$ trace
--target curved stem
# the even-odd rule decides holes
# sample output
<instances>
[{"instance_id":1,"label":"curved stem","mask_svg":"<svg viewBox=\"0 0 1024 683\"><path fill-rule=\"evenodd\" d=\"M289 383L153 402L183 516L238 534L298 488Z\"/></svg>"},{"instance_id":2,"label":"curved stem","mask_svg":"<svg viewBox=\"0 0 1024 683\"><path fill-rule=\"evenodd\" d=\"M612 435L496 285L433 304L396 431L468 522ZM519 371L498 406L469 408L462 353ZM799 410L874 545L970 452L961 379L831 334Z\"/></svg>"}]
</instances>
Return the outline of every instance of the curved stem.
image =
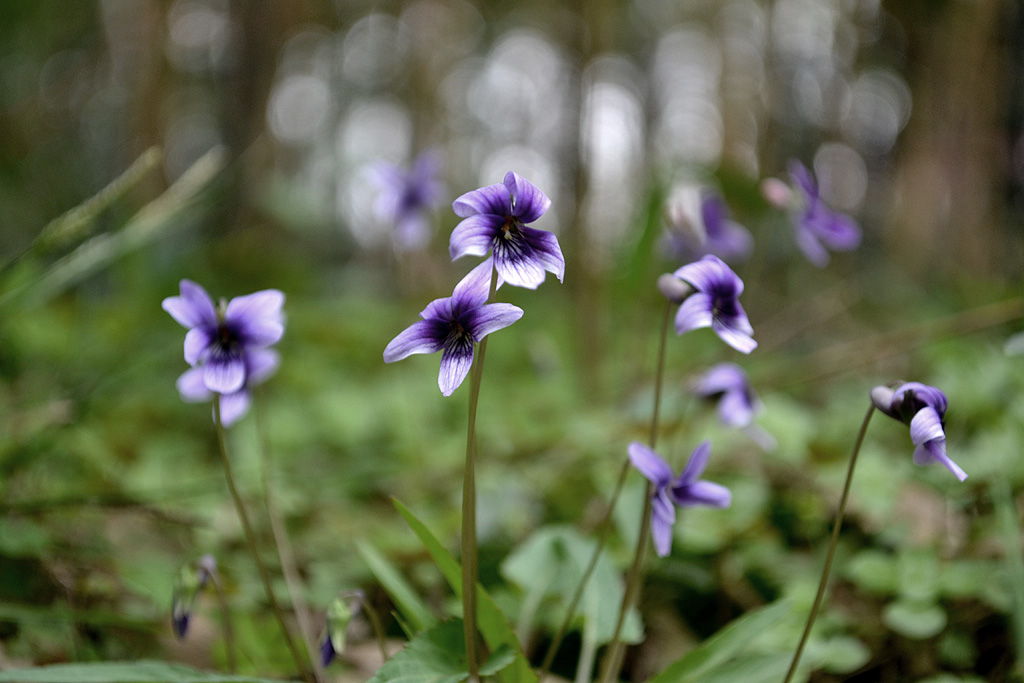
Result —
<instances>
[{"instance_id":1,"label":"curved stem","mask_svg":"<svg viewBox=\"0 0 1024 683\"><path fill-rule=\"evenodd\" d=\"M309 620L307 607L302 596L301 580L292 544L289 539L284 521L276 504L271 485L272 463L269 446L269 439L264 426L262 395L254 390L253 400L261 469L261 482L263 495L276 552L284 579L291 607L317 683L323 683L325 679L323 670L316 654L315 637Z\"/></svg>"},{"instance_id":2,"label":"curved stem","mask_svg":"<svg viewBox=\"0 0 1024 683\"><path fill-rule=\"evenodd\" d=\"M210 579L212 583L221 614L223 633L228 666L230 674L235 674L237 669L234 634L229 605L216 572L210 573Z\"/></svg>"},{"instance_id":3,"label":"curved stem","mask_svg":"<svg viewBox=\"0 0 1024 683\"><path fill-rule=\"evenodd\" d=\"M571 599L565 616L546 654L539 671L538 677L541 682L548 674L558 649L567 632L576 610L606 542L611 526L612 515L625 483L629 470L630 462L627 456L623 463L608 507L599 525L599 534L597 544L580 581ZM656 367L653 412L649 440L651 448L655 448L658 432L668 329L671 318L672 302L667 301L661 327L658 353ZM618 639L621 624L616 628L614 641Z\"/></svg>"},{"instance_id":4,"label":"curved stem","mask_svg":"<svg viewBox=\"0 0 1024 683\"><path fill-rule=\"evenodd\" d=\"M875 409L873 403L869 408L859 430L849 462L843 490L841 496L831 539L827 552L825 562L814 602L800 640L798 644L792 661L782 683L788 683L795 672L819 610L822 603L837 545L840 531L848 500L857 459L871 418Z\"/></svg>"},{"instance_id":5,"label":"curved stem","mask_svg":"<svg viewBox=\"0 0 1024 683\"><path fill-rule=\"evenodd\" d=\"M282 631L284 640L299 671L307 683L315 683L290 633L282 610L273 591L269 574L260 556L250 521L237 487L235 481L226 442L226 433L222 422L219 397L213 401L215 425L220 453L229 490L238 514L249 549L257 566L269 603Z\"/></svg>"},{"instance_id":6,"label":"curved stem","mask_svg":"<svg viewBox=\"0 0 1024 683\"><path fill-rule=\"evenodd\" d=\"M461 539L462 547L462 595L466 656L471 683L475 683L479 678L476 639L476 588L478 571L477 563L475 464L476 454L476 421L481 381L488 338L484 337L478 344L471 372L467 433L466 459L463 486ZM487 302L494 298L497 282L497 275L493 266Z\"/></svg>"}]
</instances>

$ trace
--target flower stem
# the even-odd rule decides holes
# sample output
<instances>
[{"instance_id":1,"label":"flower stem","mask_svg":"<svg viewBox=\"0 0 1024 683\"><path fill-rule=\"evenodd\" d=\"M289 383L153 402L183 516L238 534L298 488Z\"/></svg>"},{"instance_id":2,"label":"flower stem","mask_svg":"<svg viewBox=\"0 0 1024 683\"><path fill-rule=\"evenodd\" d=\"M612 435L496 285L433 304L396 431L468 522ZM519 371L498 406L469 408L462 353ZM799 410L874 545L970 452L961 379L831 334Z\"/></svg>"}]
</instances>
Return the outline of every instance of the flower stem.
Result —
<instances>
[{"instance_id":1,"label":"flower stem","mask_svg":"<svg viewBox=\"0 0 1024 683\"><path fill-rule=\"evenodd\" d=\"M612 641L604 660L604 666L600 680L604 683L610 683L618 678L624 656L625 645L621 640L621 632L626 616L638 600L643 579L643 565L649 538L652 509L650 490L648 490L641 519L634 558L626 578L626 588L620 608ZM656 447L658 433L668 331L671 318L672 302L667 300L660 333L659 347L655 377L655 391L649 440L649 445L652 450Z\"/></svg>"},{"instance_id":2,"label":"flower stem","mask_svg":"<svg viewBox=\"0 0 1024 683\"><path fill-rule=\"evenodd\" d=\"M848 500L857 459L871 418L875 409L873 403L869 408L862 423L855 442L848 466L846 478L841 496L831 539L827 552L825 562L814 602L800 640L798 644L792 661L782 683L788 683L795 672L824 597L830 571L838 541L840 531Z\"/></svg>"},{"instance_id":3,"label":"flower stem","mask_svg":"<svg viewBox=\"0 0 1024 683\"><path fill-rule=\"evenodd\" d=\"M216 432L222 461L229 490L237 511L250 552L257 566L269 603L283 633L284 640L299 671L306 683L315 683L315 680L306 666L301 655L290 633L282 610L272 589L269 574L260 556L249 518L236 485L226 441L226 432L221 419L220 403L219 398L213 401Z\"/></svg>"},{"instance_id":4,"label":"flower stem","mask_svg":"<svg viewBox=\"0 0 1024 683\"><path fill-rule=\"evenodd\" d=\"M580 581L571 599L565 616L546 654L539 671L538 678L542 682L549 672L555 656L575 615L576 610L606 542L611 526L612 515L622 491L629 471L630 462L628 456L624 461L606 512L599 525L597 544ZM668 327L671 316L672 302L667 302L661 328L655 380L654 402L651 428L649 440L652 448L656 445L659 420ZM621 622L616 629L616 640L621 628Z\"/></svg>"},{"instance_id":5,"label":"flower stem","mask_svg":"<svg viewBox=\"0 0 1024 683\"><path fill-rule=\"evenodd\" d=\"M475 683L479 678L476 641L476 588L478 571L477 563L475 462L476 458L476 421L483 367L488 338L486 337L479 342L471 372L467 433L466 460L463 485L461 541L462 547L462 594L466 656L471 683ZM497 282L497 275L493 266L487 302L494 298Z\"/></svg>"},{"instance_id":6,"label":"flower stem","mask_svg":"<svg viewBox=\"0 0 1024 683\"><path fill-rule=\"evenodd\" d=\"M262 490L274 544L289 598L291 610L294 614L307 655L312 666L312 672L317 683L324 683L324 674L316 653L313 630L309 621L307 607L302 596L301 582L293 547L288 536L286 528L272 492L271 480L272 470L272 460L269 447L269 439L264 425L262 392L254 391L253 400L261 468L261 478Z\"/></svg>"},{"instance_id":7,"label":"flower stem","mask_svg":"<svg viewBox=\"0 0 1024 683\"><path fill-rule=\"evenodd\" d=\"M235 674L237 669L234 634L229 605L216 572L211 572L210 576L210 580L213 585L214 590L221 614L223 632L223 636L225 641L225 649L229 672Z\"/></svg>"}]
</instances>

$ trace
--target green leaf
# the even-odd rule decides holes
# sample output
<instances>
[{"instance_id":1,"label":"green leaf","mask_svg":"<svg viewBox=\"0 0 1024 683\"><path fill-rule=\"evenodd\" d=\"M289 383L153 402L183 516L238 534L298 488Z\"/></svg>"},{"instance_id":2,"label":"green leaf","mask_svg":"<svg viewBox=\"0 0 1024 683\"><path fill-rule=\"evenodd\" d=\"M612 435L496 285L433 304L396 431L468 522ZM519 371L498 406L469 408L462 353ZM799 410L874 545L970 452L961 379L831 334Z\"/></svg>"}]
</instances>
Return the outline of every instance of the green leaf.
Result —
<instances>
[{"instance_id":1,"label":"green leaf","mask_svg":"<svg viewBox=\"0 0 1024 683\"><path fill-rule=\"evenodd\" d=\"M229 675L201 671L179 664L143 660L132 662L110 662L61 664L39 667L0 671L0 682L21 683L281 683L281 681L245 676Z\"/></svg>"},{"instance_id":2,"label":"green leaf","mask_svg":"<svg viewBox=\"0 0 1024 683\"><path fill-rule=\"evenodd\" d=\"M788 669L793 653L780 653L749 655L742 655L722 665L700 678L701 683L776 683L782 679Z\"/></svg>"},{"instance_id":3,"label":"green leaf","mask_svg":"<svg viewBox=\"0 0 1024 683\"><path fill-rule=\"evenodd\" d=\"M536 683L537 678L523 654L519 642L504 616L488 593L478 583L477 588L477 626L488 647L496 651L503 645L509 646L515 654L515 662L500 676L505 683ZM400 502L393 499L394 505L424 545L444 577L458 598L462 597L461 568L459 564L428 529Z\"/></svg>"},{"instance_id":4,"label":"green leaf","mask_svg":"<svg viewBox=\"0 0 1024 683\"><path fill-rule=\"evenodd\" d=\"M915 602L907 600L898 600L887 605L883 613L883 621L892 630L911 639L926 639L936 635L944 629L947 623L947 616L944 610L936 604Z\"/></svg>"},{"instance_id":5,"label":"green leaf","mask_svg":"<svg viewBox=\"0 0 1024 683\"><path fill-rule=\"evenodd\" d=\"M393 600L409 625L417 632L431 627L437 623L433 615L406 580L390 562L368 543L357 541L355 547L374 575Z\"/></svg>"},{"instance_id":6,"label":"green leaf","mask_svg":"<svg viewBox=\"0 0 1024 683\"><path fill-rule=\"evenodd\" d=\"M750 612L730 623L702 644L666 668L663 672L652 679L651 683L692 683L709 680L712 673L727 665L742 652L756 636L782 619L789 613L791 606L788 601L780 601ZM729 679L722 680L747 680L742 678Z\"/></svg>"},{"instance_id":7,"label":"green leaf","mask_svg":"<svg viewBox=\"0 0 1024 683\"><path fill-rule=\"evenodd\" d=\"M501 570L504 577L528 592L540 590L546 596L556 596L566 608L583 577L583 572L595 549L596 542L583 536L571 526L560 525L545 527L536 531L502 563ZM613 637L615 626L624 591L622 578L606 554L601 554L578 606L578 615L595 624L597 644L609 643ZM634 607L627 616L621 639L629 644L642 641L643 632L639 613ZM559 621L564 617L560 612Z\"/></svg>"},{"instance_id":8,"label":"green leaf","mask_svg":"<svg viewBox=\"0 0 1024 683\"><path fill-rule=\"evenodd\" d=\"M453 619L439 624L419 634L401 651L388 660L368 683L386 683L394 681L405 683L458 683L470 677L465 656L464 626L462 619ZM510 647L504 646L494 652L480 668L481 677L494 675L515 661L516 653Z\"/></svg>"}]
</instances>

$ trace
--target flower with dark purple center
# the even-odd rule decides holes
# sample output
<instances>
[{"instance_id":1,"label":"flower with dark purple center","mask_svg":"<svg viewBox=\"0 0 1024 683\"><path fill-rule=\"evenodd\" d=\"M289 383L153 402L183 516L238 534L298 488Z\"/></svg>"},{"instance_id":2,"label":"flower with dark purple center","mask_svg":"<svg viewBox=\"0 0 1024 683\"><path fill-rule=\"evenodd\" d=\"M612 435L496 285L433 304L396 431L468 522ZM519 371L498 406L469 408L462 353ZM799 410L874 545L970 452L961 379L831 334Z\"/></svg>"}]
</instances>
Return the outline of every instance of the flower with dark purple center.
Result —
<instances>
[{"instance_id":1,"label":"flower with dark purple center","mask_svg":"<svg viewBox=\"0 0 1024 683\"><path fill-rule=\"evenodd\" d=\"M465 255L485 256L491 250L499 279L512 285L535 289L545 280L545 271L554 273L562 282L565 262L556 237L552 233L527 226L545 213L551 205L550 199L530 182L511 171L506 175L502 184L491 185L467 193L454 200L453 210L462 220L453 231L450 240L450 255L453 260Z\"/></svg>"},{"instance_id":2,"label":"flower with dark purple center","mask_svg":"<svg viewBox=\"0 0 1024 683\"><path fill-rule=\"evenodd\" d=\"M758 344L752 337L753 329L738 299L744 288L742 280L717 256L708 255L700 260L682 267L673 273L674 278L690 286L694 292L688 293L685 288L679 287L680 307L675 319L675 328L679 335L698 328L709 327L725 342L742 353L750 353ZM659 287L666 293L665 288L659 280ZM674 302L678 299L670 297Z\"/></svg>"},{"instance_id":3,"label":"flower with dark purple center","mask_svg":"<svg viewBox=\"0 0 1024 683\"><path fill-rule=\"evenodd\" d=\"M710 189L698 190L694 188L681 194L668 208L668 238L666 246L671 255L678 260L688 260L712 253L726 261L746 259L754 244L750 234L746 228L730 219L728 207L720 195Z\"/></svg>"},{"instance_id":4,"label":"flower with dark purple center","mask_svg":"<svg viewBox=\"0 0 1024 683\"><path fill-rule=\"evenodd\" d=\"M796 160L792 160L789 165L789 171L795 191L793 197L796 207L794 222L795 236L798 246L812 264L818 267L824 267L830 260L829 251L848 251L854 249L860 244L861 232L856 222L847 215L833 210L827 206L821 197L818 184L811 172L803 164Z\"/></svg>"},{"instance_id":5,"label":"flower with dark purple center","mask_svg":"<svg viewBox=\"0 0 1024 683\"><path fill-rule=\"evenodd\" d=\"M909 382L901 385L894 390L883 386L875 387L871 392L872 403L883 413L910 426L911 439L915 447L913 458L916 464L925 465L938 462L948 469L962 482L968 475L946 455L946 441L944 431L944 418L948 404L947 396L940 390L934 387L915 382Z\"/></svg>"},{"instance_id":6,"label":"flower with dark purple center","mask_svg":"<svg viewBox=\"0 0 1024 683\"><path fill-rule=\"evenodd\" d=\"M675 507L691 507L699 505L724 508L731 504L731 492L724 486L699 479L707 464L711 451L710 442L705 441L694 450L688 463L679 476L674 478L671 468L663 458L651 449L638 442L631 442L628 451L631 462L653 486L651 526L652 538L658 557L666 557L671 550L672 532L676 517Z\"/></svg>"},{"instance_id":7,"label":"flower with dark purple center","mask_svg":"<svg viewBox=\"0 0 1024 683\"><path fill-rule=\"evenodd\" d=\"M694 393L701 397L715 402L720 421L727 426L741 428L752 424L755 416L762 410L763 406L751 387L748 377L744 370L734 363L720 363L711 368L699 378L694 387Z\"/></svg>"},{"instance_id":8,"label":"flower with dark purple center","mask_svg":"<svg viewBox=\"0 0 1024 683\"><path fill-rule=\"evenodd\" d=\"M184 344L184 359L193 367L201 368L203 385L209 392L225 395L234 394L245 388L251 366L246 362L251 352L265 349L279 341L284 331L282 311L284 296L279 290L265 290L233 299L216 307L207 293L199 284L183 279L180 284L180 296L163 299L162 306L175 320L188 329Z\"/></svg>"},{"instance_id":9,"label":"flower with dark purple center","mask_svg":"<svg viewBox=\"0 0 1024 683\"><path fill-rule=\"evenodd\" d=\"M388 162L381 162L372 168L372 177L380 190L374 208L379 220L387 222L394 226L394 247L402 252L423 247L429 239L431 226L430 213L439 203L445 193L444 185L437 179L440 168L439 155L431 149L419 156L409 170Z\"/></svg>"},{"instance_id":10,"label":"flower with dark purple center","mask_svg":"<svg viewBox=\"0 0 1024 683\"><path fill-rule=\"evenodd\" d=\"M472 364L475 344L492 332L511 325L523 315L523 309L507 303L487 303L493 261L489 259L474 269L456 285L452 296L434 300L420 314L421 319L396 336L386 347L383 354L384 361L388 363L400 360L414 354L423 354L443 351L438 380L439 388L444 396L450 396L466 377Z\"/></svg>"}]
</instances>

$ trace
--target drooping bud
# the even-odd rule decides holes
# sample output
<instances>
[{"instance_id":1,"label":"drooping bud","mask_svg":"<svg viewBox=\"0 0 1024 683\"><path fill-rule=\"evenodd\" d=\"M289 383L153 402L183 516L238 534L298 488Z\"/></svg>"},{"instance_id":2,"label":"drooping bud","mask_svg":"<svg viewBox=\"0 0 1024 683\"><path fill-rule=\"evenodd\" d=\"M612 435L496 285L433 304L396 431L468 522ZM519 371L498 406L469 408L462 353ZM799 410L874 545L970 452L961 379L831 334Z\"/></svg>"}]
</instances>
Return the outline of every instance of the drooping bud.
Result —
<instances>
[{"instance_id":1,"label":"drooping bud","mask_svg":"<svg viewBox=\"0 0 1024 683\"><path fill-rule=\"evenodd\" d=\"M786 183L779 179L775 178L767 178L761 182L760 188L762 195L771 206L778 209L786 209L793 203L793 191Z\"/></svg>"},{"instance_id":2,"label":"drooping bud","mask_svg":"<svg viewBox=\"0 0 1024 683\"><path fill-rule=\"evenodd\" d=\"M358 613L365 598L363 591L357 590L340 593L328 607L326 614L326 633L320 649L322 667L327 667L336 656L345 650L346 636L349 625L354 617Z\"/></svg>"},{"instance_id":3,"label":"drooping bud","mask_svg":"<svg viewBox=\"0 0 1024 683\"><path fill-rule=\"evenodd\" d=\"M892 416L891 407L895 392L892 388L885 386L875 386L870 393L870 397L873 404L877 409L886 414Z\"/></svg>"},{"instance_id":4,"label":"drooping bud","mask_svg":"<svg viewBox=\"0 0 1024 683\"><path fill-rule=\"evenodd\" d=\"M681 304L682 302L696 291L692 285L670 273L665 273L658 278L657 285L660 292L670 301L677 304Z\"/></svg>"}]
</instances>

